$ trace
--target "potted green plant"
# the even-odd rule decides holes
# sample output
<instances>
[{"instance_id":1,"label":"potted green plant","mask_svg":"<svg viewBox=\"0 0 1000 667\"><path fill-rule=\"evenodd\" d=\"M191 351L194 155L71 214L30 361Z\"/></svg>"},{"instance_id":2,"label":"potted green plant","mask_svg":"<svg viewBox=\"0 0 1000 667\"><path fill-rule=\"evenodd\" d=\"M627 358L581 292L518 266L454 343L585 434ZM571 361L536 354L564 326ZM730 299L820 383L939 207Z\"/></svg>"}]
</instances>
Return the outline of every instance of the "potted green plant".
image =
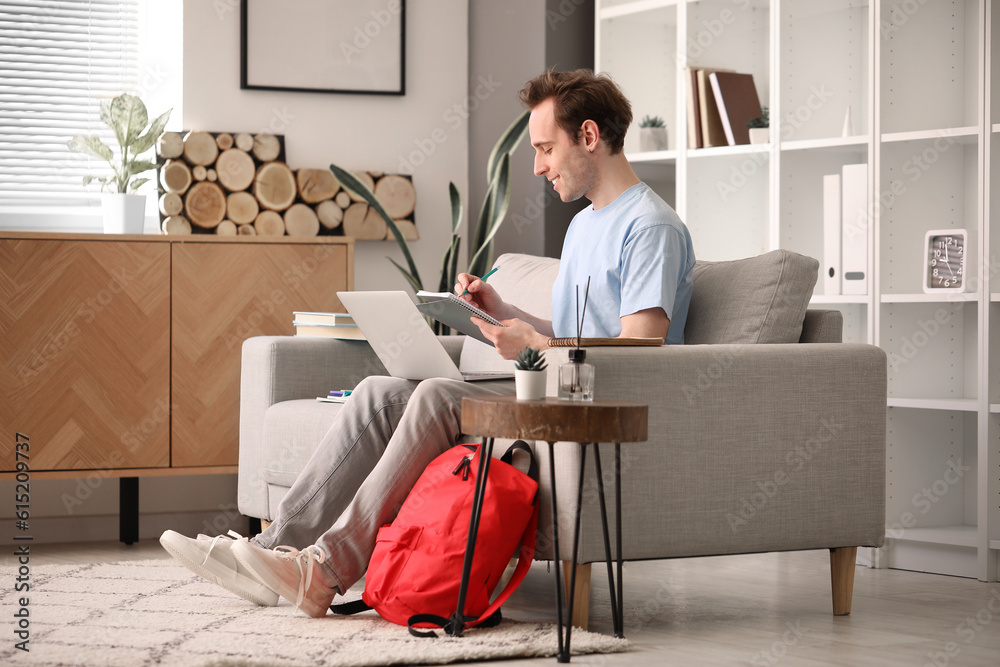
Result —
<instances>
[{"instance_id":1,"label":"potted green plant","mask_svg":"<svg viewBox=\"0 0 1000 667\"><path fill-rule=\"evenodd\" d=\"M135 194L136 190L150 179L136 177L156 167L155 163L140 156L151 149L163 132L172 110L167 111L149 123L147 109L138 96L122 94L110 100L101 100L100 118L114 133L118 143L117 154L96 135L76 135L66 144L70 150L103 159L111 166L112 174L104 176L88 175L82 180L85 187L95 180L102 185L102 205L105 233L130 233L141 234L143 230L145 196Z\"/></svg>"},{"instance_id":2,"label":"potted green plant","mask_svg":"<svg viewBox=\"0 0 1000 667\"><path fill-rule=\"evenodd\" d=\"M529 111L523 111L507 128L494 146L488 159L486 176L489 186L474 228L470 227L470 256L466 272L476 276L483 276L493 264L493 239L506 215L510 200L510 155L517 147L527 133ZM407 265L403 266L391 258L386 257L403 275L414 292L423 290L443 292L451 291L456 283L461 239L460 230L463 214L462 198L454 183L449 183L449 196L451 207L451 238L446 247L436 290L430 285L426 287L419 273L408 243L383 205L369 188L352 173L332 163L329 168L342 186L363 198L384 220L396 239ZM450 334L451 329L433 319L430 324L438 335Z\"/></svg>"},{"instance_id":3,"label":"potted green plant","mask_svg":"<svg viewBox=\"0 0 1000 667\"><path fill-rule=\"evenodd\" d=\"M767 106L761 106L761 116L752 119L747 122L749 134L749 140L751 144L765 144L769 142L769 111Z\"/></svg>"},{"instance_id":4,"label":"potted green plant","mask_svg":"<svg viewBox=\"0 0 1000 667\"><path fill-rule=\"evenodd\" d=\"M647 115L639 122L640 134L639 138L640 144L640 152L668 150L668 138L667 131L664 120L659 116L651 116Z\"/></svg>"},{"instance_id":5,"label":"potted green plant","mask_svg":"<svg viewBox=\"0 0 1000 667\"><path fill-rule=\"evenodd\" d=\"M531 347L526 347L518 353L515 363L515 383L516 399L521 400L538 400L545 397L547 363L539 350Z\"/></svg>"}]
</instances>

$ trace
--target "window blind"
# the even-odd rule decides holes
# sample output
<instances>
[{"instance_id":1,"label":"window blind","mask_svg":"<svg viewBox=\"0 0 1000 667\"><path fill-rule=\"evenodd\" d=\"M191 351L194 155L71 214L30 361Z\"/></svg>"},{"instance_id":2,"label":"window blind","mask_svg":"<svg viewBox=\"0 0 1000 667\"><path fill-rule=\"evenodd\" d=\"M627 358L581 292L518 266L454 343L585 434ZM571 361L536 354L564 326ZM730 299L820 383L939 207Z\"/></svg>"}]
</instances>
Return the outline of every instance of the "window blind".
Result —
<instances>
[{"instance_id":1,"label":"window blind","mask_svg":"<svg viewBox=\"0 0 1000 667\"><path fill-rule=\"evenodd\" d=\"M75 134L96 134L117 152L117 144L112 131L100 121L100 100L125 92L136 93L139 67L139 0L0 0L0 209L47 207L76 207L92 205L99 201L98 185L82 187L82 177L89 173L104 175L111 171L106 162L70 152L65 144Z\"/></svg>"}]
</instances>

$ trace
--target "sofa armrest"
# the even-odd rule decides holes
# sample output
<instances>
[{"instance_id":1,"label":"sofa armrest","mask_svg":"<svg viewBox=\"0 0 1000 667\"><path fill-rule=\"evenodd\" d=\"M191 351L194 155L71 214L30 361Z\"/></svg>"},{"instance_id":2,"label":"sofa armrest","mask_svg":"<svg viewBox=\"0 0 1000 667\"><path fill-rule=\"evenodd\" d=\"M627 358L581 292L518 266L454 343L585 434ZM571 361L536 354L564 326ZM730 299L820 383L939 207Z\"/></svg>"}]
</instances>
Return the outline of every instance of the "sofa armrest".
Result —
<instances>
[{"instance_id":1,"label":"sofa armrest","mask_svg":"<svg viewBox=\"0 0 1000 667\"><path fill-rule=\"evenodd\" d=\"M885 507L886 363L885 351L867 344L809 344L665 346L661 348L588 348L587 361L595 366L595 397L636 401L649 404L649 442L623 445L623 509L626 558L641 559L883 544ZM557 463L561 531L566 509L576 506L571 494L579 466L572 462L574 449L566 448ZM586 525L580 551L584 560L603 560L599 527ZM557 367L566 360L566 351L548 350L550 396L556 393ZM583 521L592 521L597 512L586 509Z\"/></svg>"},{"instance_id":2,"label":"sofa armrest","mask_svg":"<svg viewBox=\"0 0 1000 667\"><path fill-rule=\"evenodd\" d=\"M841 343L843 339L843 314L837 310L825 310L811 309L806 311L799 343Z\"/></svg>"},{"instance_id":3,"label":"sofa armrest","mask_svg":"<svg viewBox=\"0 0 1000 667\"><path fill-rule=\"evenodd\" d=\"M263 474L263 450L262 439L264 416L268 408L275 403L297 399L308 399L327 394L332 389L353 387L368 375L383 375L387 372L367 342L314 337L280 336L263 336L248 339L243 343L241 375L238 501L240 511L247 516L263 516L267 497Z\"/></svg>"}]
</instances>

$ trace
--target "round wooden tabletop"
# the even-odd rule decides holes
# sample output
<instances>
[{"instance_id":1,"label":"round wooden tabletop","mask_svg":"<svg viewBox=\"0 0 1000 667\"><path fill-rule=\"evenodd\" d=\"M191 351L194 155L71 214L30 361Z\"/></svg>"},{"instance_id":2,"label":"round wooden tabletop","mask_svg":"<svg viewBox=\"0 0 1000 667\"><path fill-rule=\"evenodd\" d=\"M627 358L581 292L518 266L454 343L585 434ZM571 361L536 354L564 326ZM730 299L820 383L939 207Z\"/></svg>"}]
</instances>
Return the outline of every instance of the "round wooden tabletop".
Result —
<instances>
[{"instance_id":1,"label":"round wooden tabletop","mask_svg":"<svg viewBox=\"0 0 1000 667\"><path fill-rule=\"evenodd\" d=\"M640 403L612 400L575 401L550 398L529 401L519 400L512 396L463 397L461 425L463 433L473 436L529 439L549 442L562 441L590 443L641 442L647 440L648 406Z\"/></svg>"}]
</instances>

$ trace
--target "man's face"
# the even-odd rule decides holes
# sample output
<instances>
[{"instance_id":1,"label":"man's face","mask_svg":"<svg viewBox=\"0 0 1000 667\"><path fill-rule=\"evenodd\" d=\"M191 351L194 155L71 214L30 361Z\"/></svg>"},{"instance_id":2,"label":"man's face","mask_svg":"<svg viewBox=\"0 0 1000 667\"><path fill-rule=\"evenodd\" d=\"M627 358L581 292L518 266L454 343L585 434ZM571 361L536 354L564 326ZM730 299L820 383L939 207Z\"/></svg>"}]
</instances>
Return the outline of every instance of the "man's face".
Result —
<instances>
[{"instance_id":1,"label":"man's face","mask_svg":"<svg viewBox=\"0 0 1000 667\"><path fill-rule=\"evenodd\" d=\"M574 201L588 194L596 184L596 167L590 153L586 150L583 135L577 142L556 123L554 112L554 100L550 98L537 105L531 112L529 117L528 130L531 143L536 152L534 162L534 174L546 177L563 202Z\"/></svg>"}]
</instances>

